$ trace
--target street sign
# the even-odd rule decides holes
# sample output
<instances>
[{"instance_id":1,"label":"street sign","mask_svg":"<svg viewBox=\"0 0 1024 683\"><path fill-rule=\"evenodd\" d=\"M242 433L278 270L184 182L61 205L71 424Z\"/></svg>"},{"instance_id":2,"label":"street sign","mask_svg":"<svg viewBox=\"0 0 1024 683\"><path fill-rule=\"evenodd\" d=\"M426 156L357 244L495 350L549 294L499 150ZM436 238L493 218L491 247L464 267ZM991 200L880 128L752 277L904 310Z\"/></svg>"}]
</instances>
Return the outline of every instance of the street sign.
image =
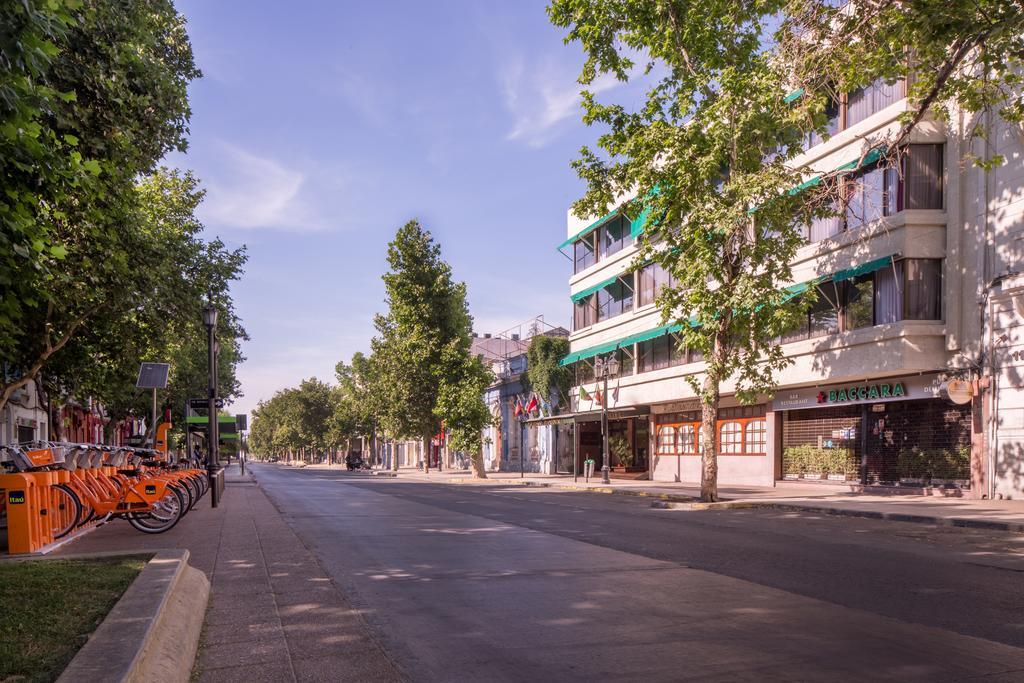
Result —
<instances>
[{"instance_id":1,"label":"street sign","mask_svg":"<svg viewBox=\"0 0 1024 683\"><path fill-rule=\"evenodd\" d=\"M204 412L208 410L209 400L204 398L193 398L188 400L188 406L191 411L196 412L200 411ZM216 406L219 410L224 407L224 402L223 398L216 398Z\"/></svg>"},{"instance_id":2,"label":"street sign","mask_svg":"<svg viewBox=\"0 0 1024 683\"><path fill-rule=\"evenodd\" d=\"M236 417L236 427L238 431L247 431L247 414L237 414Z\"/></svg>"}]
</instances>

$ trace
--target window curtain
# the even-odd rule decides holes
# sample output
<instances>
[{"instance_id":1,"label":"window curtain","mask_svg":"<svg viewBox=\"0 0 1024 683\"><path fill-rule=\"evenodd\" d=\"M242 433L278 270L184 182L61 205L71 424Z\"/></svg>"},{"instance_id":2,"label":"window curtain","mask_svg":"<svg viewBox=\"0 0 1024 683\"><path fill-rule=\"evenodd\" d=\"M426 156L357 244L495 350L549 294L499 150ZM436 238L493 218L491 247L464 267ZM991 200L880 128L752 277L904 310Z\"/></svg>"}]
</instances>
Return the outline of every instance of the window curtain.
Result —
<instances>
[{"instance_id":1,"label":"window curtain","mask_svg":"<svg viewBox=\"0 0 1024 683\"><path fill-rule=\"evenodd\" d=\"M905 259L904 264L905 281L904 304L905 318L911 320L941 320L941 261L932 259Z\"/></svg>"},{"instance_id":2,"label":"window curtain","mask_svg":"<svg viewBox=\"0 0 1024 683\"><path fill-rule=\"evenodd\" d=\"M876 324L882 324L896 322L902 319L902 280L903 262L901 261L876 271L875 310Z\"/></svg>"},{"instance_id":3,"label":"window curtain","mask_svg":"<svg viewBox=\"0 0 1024 683\"><path fill-rule=\"evenodd\" d=\"M906 190L906 209L941 209L943 201L943 146L939 144L911 144L908 149L905 178Z\"/></svg>"}]
</instances>

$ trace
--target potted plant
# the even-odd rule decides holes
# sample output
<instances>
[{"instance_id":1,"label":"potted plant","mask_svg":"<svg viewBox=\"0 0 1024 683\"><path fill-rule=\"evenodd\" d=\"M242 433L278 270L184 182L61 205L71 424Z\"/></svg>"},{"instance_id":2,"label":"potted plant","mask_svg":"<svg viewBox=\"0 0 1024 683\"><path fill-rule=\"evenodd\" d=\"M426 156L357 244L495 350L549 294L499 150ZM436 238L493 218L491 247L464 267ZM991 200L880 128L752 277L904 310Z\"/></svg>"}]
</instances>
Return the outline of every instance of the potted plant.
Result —
<instances>
[{"instance_id":1,"label":"potted plant","mask_svg":"<svg viewBox=\"0 0 1024 683\"><path fill-rule=\"evenodd\" d=\"M614 436L609 439L609 450L617 465L611 468L616 471L628 471L633 466L635 459L635 455L627 439L623 436Z\"/></svg>"}]
</instances>

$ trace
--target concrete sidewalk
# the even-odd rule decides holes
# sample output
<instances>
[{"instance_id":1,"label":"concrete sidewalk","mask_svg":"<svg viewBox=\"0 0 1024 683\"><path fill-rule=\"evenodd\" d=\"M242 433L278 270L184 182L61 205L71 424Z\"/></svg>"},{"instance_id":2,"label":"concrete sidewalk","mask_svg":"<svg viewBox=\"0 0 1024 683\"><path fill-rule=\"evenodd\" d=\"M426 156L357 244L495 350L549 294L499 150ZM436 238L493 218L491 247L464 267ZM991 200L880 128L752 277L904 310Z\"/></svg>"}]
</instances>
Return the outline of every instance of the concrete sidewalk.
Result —
<instances>
[{"instance_id":1,"label":"concrete sidewalk","mask_svg":"<svg viewBox=\"0 0 1024 683\"><path fill-rule=\"evenodd\" d=\"M466 471L435 471L427 474L415 469L401 469L396 475L402 479L442 483L476 485L496 484L536 486L648 497L658 507L687 507L691 509L769 508L823 514L844 515L951 526L971 527L1024 533L1024 500L979 500L962 497L903 495L883 495L853 492L847 485L788 482L778 482L774 487L740 486L719 487L722 502L710 504L699 503L699 485L690 483L653 482L641 480L614 480L608 485L600 484L599 476L586 483L581 476L575 483L571 475L549 475L488 472L487 480L478 480ZM360 472L351 476L366 476Z\"/></svg>"},{"instance_id":2,"label":"concrete sidewalk","mask_svg":"<svg viewBox=\"0 0 1024 683\"><path fill-rule=\"evenodd\" d=\"M204 572L211 582L211 595L196 665L197 680L210 682L347 681L400 681L406 679L371 636L367 622L349 603L250 476L242 477L234 467L228 471L224 500L215 511L206 496L173 530L161 535L139 534L126 523L117 520L61 548L57 554L120 550L128 551L185 548L191 551L191 564Z\"/></svg>"}]
</instances>

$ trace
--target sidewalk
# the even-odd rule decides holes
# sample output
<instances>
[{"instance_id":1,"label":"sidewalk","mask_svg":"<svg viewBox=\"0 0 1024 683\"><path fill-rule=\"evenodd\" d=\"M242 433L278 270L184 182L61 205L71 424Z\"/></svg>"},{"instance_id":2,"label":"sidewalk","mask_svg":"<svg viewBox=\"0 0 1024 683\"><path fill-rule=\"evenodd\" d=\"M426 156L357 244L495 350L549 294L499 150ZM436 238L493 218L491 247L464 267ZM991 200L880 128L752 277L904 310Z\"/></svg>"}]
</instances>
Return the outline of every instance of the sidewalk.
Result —
<instances>
[{"instance_id":1,"label":"sidewalk","mask_svg":"<svg viewBox=\"0 0 1024 683\"><path fill-rule=\"evenodd\" d=\"M652 506L697 509L744 509L767 508L815 513L854 516L951 526L970 527L1024 533L1024 500L978 500L969 498L909 495L887 495L851 492L848 486L791 482L778 482L774 487L740 486L719 487L722 502L709 504L699 503L699 485L691 483L652 482L641 480L614 480L608 485L601 484L599 475L588 483L581 477L574 483L572 475L545 475L532 473L487 472L487 480L477 480L467 471L433 471L428 475L417 469L401 469L397 474L398 478L441 483L476 485L497 484L535 486L647 497L653 498Z\"/></svg>"},{"instance_id":2,"label":"sidewalk","mask_svg":"<svg viewBox=\"0 0 1024 683\"><path fill-rule=\"evenodd\" d=\"M290 681L400 681L405 679L371 637L365 620L350 605L250 476L242 477L234 466L228 471L224 499L215 511L206 496L173 530L159 536L139 533L120 520L113 522L57 550L56 555L118 550L130 551L185 547L191 551L190 563L205 573L211 582L211 597L205 620L194 680L220 683L237 681L247 683Z\"/></svg>"}]
</instances>

